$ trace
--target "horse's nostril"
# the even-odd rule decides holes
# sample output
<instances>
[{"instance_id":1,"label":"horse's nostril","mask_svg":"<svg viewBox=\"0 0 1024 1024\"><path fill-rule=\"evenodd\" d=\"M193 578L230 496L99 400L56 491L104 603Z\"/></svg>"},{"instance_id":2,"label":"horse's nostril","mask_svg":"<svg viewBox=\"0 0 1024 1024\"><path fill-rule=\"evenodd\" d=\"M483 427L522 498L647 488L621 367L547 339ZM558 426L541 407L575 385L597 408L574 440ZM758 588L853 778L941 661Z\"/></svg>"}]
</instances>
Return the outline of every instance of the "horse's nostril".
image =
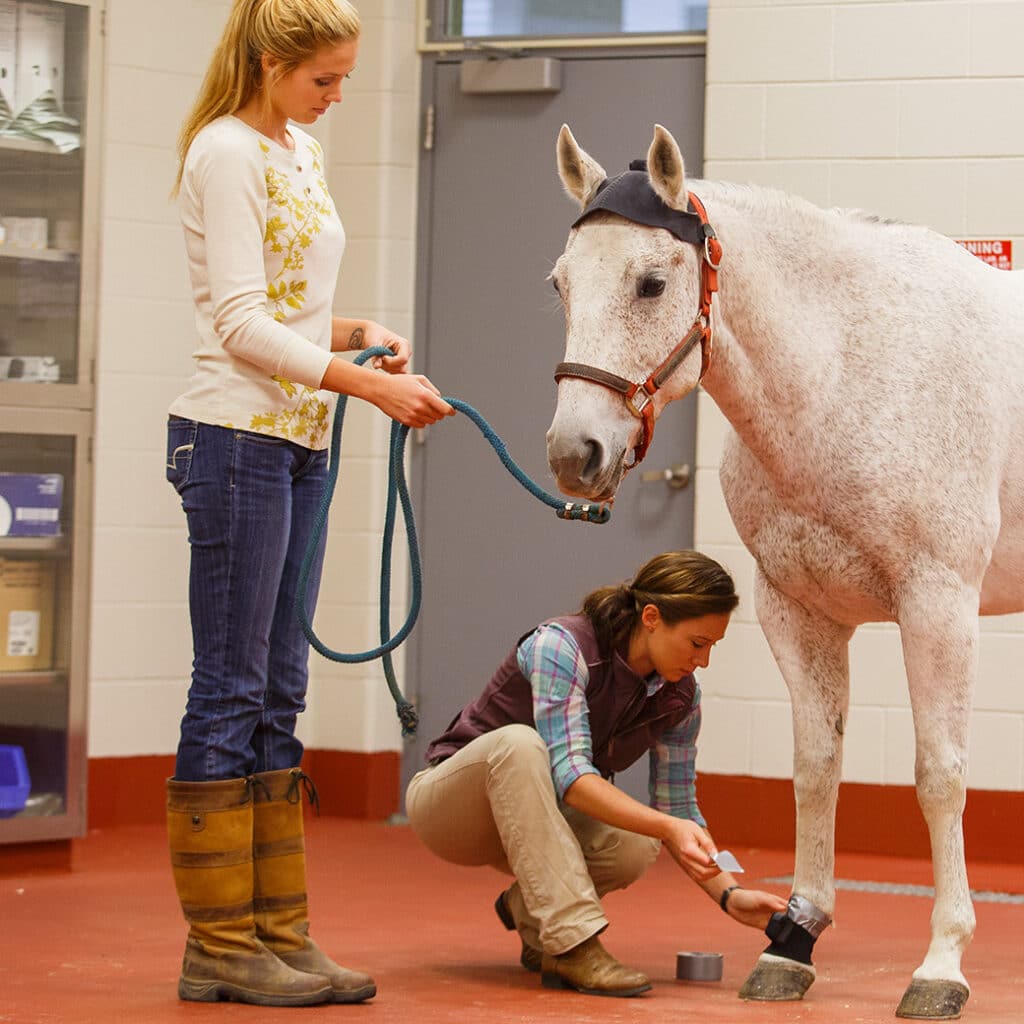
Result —
<instances>
[{"instance_id":1,"label":"horse's nostril","mask_svg":"<svg viewBox=\"0 0 1024 1024\"><path fill-rule=\"evenodd\" d=\"M604 458L604 446L597 440L575 440L569 441L556 437L549 437L548 454L549 464L555 476L563 486L577 487L591 484L601 474Z\"/></svg>"},{"instance_id":2,"label":"horse's nostril","mask_svg":"<svg viewBox=\"0 0 1024 1024\"><path fill-rule=\"evenodd\" d=\"M583 447L585 458L580 476L582 481L589 482L600 472L604 461L604 448L597 440L590 440L585 443Z\"/></svg>"}]
</instances>

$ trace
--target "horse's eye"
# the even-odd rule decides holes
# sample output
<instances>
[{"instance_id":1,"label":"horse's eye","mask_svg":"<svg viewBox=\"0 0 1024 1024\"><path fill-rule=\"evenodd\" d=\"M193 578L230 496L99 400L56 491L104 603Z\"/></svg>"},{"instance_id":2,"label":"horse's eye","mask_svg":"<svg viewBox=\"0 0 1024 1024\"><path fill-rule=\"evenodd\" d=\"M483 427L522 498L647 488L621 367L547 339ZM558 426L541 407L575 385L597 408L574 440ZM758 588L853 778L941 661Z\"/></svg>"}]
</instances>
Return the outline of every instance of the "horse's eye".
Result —
<instances>
[{"instance_id":1,"label":"horse's eye","mask_svg":"<svg viewBox=\"0 0 1024 1024\"><path fill-rule=\"evenodd\" d=\"M666 281L661 278L650 276L645 276L638 281L637 288L637 295L641 298L650 298L657 297L663 294L666 286Z\"/></svg>"}]
</instances>

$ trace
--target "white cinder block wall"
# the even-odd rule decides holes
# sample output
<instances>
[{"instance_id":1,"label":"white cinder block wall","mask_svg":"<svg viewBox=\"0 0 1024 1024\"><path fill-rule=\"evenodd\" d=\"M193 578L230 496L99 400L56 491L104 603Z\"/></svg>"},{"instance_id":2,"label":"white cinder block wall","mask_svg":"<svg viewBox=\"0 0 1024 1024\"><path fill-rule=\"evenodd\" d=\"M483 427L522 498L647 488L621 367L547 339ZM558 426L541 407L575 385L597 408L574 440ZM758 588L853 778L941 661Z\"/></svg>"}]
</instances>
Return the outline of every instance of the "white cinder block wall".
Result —
<instances>
[{"instance_id":1,"label":"white cinder block wall","mask_svg":"<svg viewBox=\"0 0 1024 1024\"><path fill-rule=\"evenodd\" d=\"M164 478L166 408L190 375L194 332L181 233L169 194L175 172L175 141L230 8L227 0L108 0L103 137L102 253L95 452L96 494L90 678L89 753L93 758L173 753L190 671L191 645L187 608L187 540L178 499ZM357 70L345 87L345 99L316 130L327 156L331 188L349 236L335 308L341 314L374 318L409 336L412 320L418 62L415 50L415 0L360 0L363 38ZM344 651L364 650L377 644L377 585L389 420L354 401L346 417L344 474L334 506L318 627L327 646ZM401 735L379 666L338 666L313 655L309 712L300 722L307 746L355 751L399 749ZM396 595L405 595L406 572L400 556L393 583Z\"/></svg>"},{"instance_id":2,"label":"white cinder block wall","mask_svg":"<svg viewBox=\"0 0 1024 1024\"><path fill-rule=\"evenodd\" d=\"M780 187L824 206L856 207L928 226L955 238L1011 239L1021 266L1024 226L1020 189L1024 165L1024 128L1017 113L1024 99L1024 4L1018 0L709 0L705 177ZM752 564L729 522L716 475L726 422L708 395L699 395L696 544L737 571L744 599L728 637L703 679L706 709L700 764L704 771L783 778L791 774L792 749L788 694L753 616ZM859 629L851 650L852 693L843 778L849 781L897 784L913 783L913 734L898 635L893 627L869 626ZM972 721L969 781L974 788L1011 790L1024 787L1024 694L1020 667L1024 658L1024 616L984 619L980 676Z\"/></svg>"},{"instance_id":3,"label":"white cinder block wall","mask_svg":"<svg viewBox=\"0 0 1024 1024\"><path fill-rule=\"evenodd\" d=\"M1024 163L1024 131L1015 112L1024 106L1024 2L933 0L927 2L710 0L705 174L781 187L824 205L854 206L925 224L956 237L1010 238L1024 246L1024 207L1018 198ZM168 753L174 750L190 665L184 525L176 498L163 478L165 409L190 372L192 325L180 231L167 195L174 175L174 139L227 14L228 0L108 0L98 406L95 451L96 496L89 748L93 758ZM346 99L318 131L327 153L332 190L350 236L336 303L338 311L374 317L408 333L412 323L417 122L414 0L360 0L365 32L357 73L346 86ZM737 571L745 601L705 681L707 709L701 756L702 771L787 778L792 770L788 696L753 617L752 566L729 523L716 478L724 421L708 397L700 396L696 543ZM387 423L353 402L347 418L344 474L336 504L318 624L328 645L344 651L376 644L376 582L383 501ZM898 639L892 628L865 627L854 642L853 700L843 777L851 781L906 784L912 782L913 746ZM987 620L972 737L970 780L975 787L1015 790L1024 786L1024 696L1019 667L1024 657L1024 619ZM306 744L353 751L398 750L401 739L378 666L335 666L314 655L310 710L301 723Z\"/></svg>"}]
</instances>

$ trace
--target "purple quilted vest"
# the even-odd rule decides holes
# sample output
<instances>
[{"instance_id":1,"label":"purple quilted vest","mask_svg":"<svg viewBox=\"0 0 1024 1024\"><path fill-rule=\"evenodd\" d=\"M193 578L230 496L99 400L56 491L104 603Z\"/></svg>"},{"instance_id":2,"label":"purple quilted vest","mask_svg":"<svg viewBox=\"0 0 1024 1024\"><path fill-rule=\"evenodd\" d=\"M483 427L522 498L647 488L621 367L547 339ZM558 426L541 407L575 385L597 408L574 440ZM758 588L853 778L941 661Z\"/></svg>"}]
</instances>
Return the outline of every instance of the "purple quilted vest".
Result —
<instances>
[{"instance_id":1,"label":"purple quilted vest","mask_svg":"<svg viewBox=\"0 0 1024 1024\"><path fill-rule=\"evenodd\" d=\"M676 683L666 681L654 696L648 696L646 681L631 670L620 652L607 659L600 654L592 623L585 615L549 619L569 631L577 641L590 672L585 694L589 712L594 767L606 778L633 765L668 730L684 719L692 708L695 691L695 678L689 674ZM531 685L519 670L517 662L518 642L479 697L461 710L442 735L432 742L425 753L428 761L444 760L480 735L509 724L534 725Z\"/></svg>"}]
</instances>

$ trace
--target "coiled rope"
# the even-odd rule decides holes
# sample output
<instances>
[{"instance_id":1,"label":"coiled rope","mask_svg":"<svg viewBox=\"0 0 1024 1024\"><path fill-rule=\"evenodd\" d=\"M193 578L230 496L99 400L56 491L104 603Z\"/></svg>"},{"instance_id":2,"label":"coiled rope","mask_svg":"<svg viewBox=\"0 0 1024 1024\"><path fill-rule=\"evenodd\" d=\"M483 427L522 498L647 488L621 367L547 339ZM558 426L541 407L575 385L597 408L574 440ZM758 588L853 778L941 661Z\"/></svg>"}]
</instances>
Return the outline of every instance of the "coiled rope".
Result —
<instances>
[{"instance_id":1,"label":"coiled rope","mask_svg":"<svg viewBox=\"0 0 1024 1024\"><path fill-rule=\"evenodd\" d=\"M335 651L322 642L313 629L307 599L310 572L325 528L339 473L342 432L348 396L339 393L332 431L328 476L301 566L295 609L304 633L314 650L331 661L352 664L381 659L388 687L394 701L404 736L415 735L418 719L414 705L403 696L395 677L391 654L409 635L419 615L422 598L422 569L413 508L405 473L405 447L410 427L392 420L389 447L388 485L382 547L380 586L380 645L357 654ZM569 502L542 489L511 458L504 443L480 413L466 402L446 396L446 402L472 420L492 447L501 462L520 484L539 500L553 508L559 518L605 524L610 518L610 508L603 504L585 504ZM396 510L400 501L407 540L412 589L410 605L406 620L393 636L390 632L391 571ZM374 357L394 355L389 349L377 346L361 352L354 363L361 364Z\"/></svg>"}]
</instances>

